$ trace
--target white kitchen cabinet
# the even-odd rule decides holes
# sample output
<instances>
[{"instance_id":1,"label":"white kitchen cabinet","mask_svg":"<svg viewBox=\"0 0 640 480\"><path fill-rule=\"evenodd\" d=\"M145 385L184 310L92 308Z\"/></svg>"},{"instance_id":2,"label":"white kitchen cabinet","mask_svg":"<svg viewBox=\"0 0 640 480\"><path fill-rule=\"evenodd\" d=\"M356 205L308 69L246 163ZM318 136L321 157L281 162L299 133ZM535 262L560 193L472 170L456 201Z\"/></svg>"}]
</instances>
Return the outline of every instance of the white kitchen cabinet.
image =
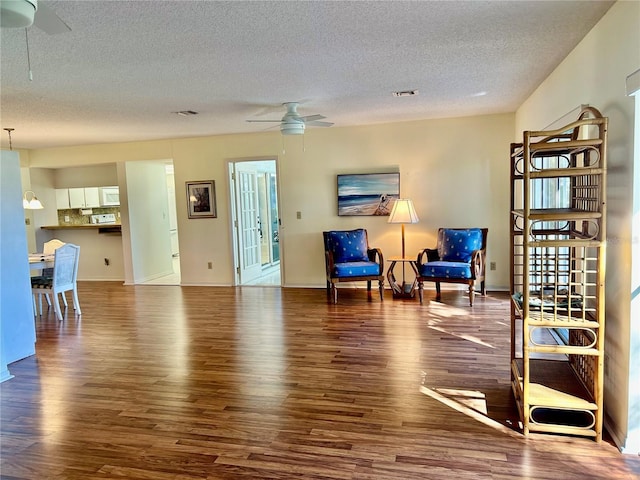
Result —
<instances>
[{"instance_id":1,"label":"white kitchen cabinet","mask_svg":"<svg viewBox=\"0 0 640 480\"><path fill-rule=\"evenodd\" d=\"M99 193L98 187L89 187L85 188L68 188L69 196L69 208L87 208L98 207L100 206Z\"/></svg>"},{"instance_id":2,"label":"white kitchen cabinet","mask_svg":"<svg viewBox=\"0 0 640 480\"><path fill-rule=\"evenodd\" d=\"M99 189L98 187L89 187L85 188L84 187L85 207L89 208L98 207L101 206L100 202Z\"/></svg>"},{"instance_id":3,"label":"white kitchen cabinet","mask_svg":"<svg viewBox=\"0 0 640 480\"><path fill-rule=\"evenodd\" d=\"M85 208L85 203L84 188L68 188L69 196L69 208Z\"/></svg>"},{"instance_id":4,"label":"white kitchen cabinet","mask_svg":"<svg viewBox=\"0 0 640 480\"><path fill-rule=\"evenodd\" d=\"M67 188L62 189L55 189L56 199L56 205L58 210L67 209L71 208L70 207L69 192Z\"/></svg>"}]
</instances>

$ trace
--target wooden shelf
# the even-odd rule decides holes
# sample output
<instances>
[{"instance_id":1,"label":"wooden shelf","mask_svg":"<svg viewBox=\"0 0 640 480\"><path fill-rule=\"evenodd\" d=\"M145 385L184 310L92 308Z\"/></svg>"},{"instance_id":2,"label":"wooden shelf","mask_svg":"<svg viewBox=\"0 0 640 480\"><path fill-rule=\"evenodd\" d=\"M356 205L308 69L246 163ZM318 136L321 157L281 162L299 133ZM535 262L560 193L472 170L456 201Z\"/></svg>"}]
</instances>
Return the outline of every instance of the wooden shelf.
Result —
<instances>
[{"instance_id":1,"label":"wooden shelf","mask_svg":"<svg viewBox=\"0 0 640 480\"><path fill-rule=\"evenodd\" d=\"M532 317L531 313L528 318L528 324L537 327L562 328L585 328L596 329L600 327L600 323L597 321L592 319L592 316L587 311L588 318L585 314L586 319L574 315L570 316L559 312L545 312L535 311Z\"/></svg>"},{"instance_id":2,"label":"wooden shelf","mask_svg":"<svg viewBox=\"0 0 640 480\"><path fill-rule=\"evenodd\" d=\"M542 359L530 359L531 379L529 386L529 405L539 407L596 411L598 407L589 393L583 386L568 362ZM523 359L515 359L512 363L513 374L517 376L519 388L523 392Z\"/></svg>"},{"instance_id":3,"label":"wooden shelf","mask_svg":"<svg viewBox=\"0 0 640 480\"><path fill-rule=\"evenodd\" d=\"M530 156L537 157L536 152L544 152L546 157L565 155L571 153L578 154L594 147L598 147L603 144L603 140L599 138L592 139L578 140L550 141L557 137L552 137L547 141L533 142L529 144ZM524 152L523 144L517 144L516 149L511 153L512 158L523 158ZM534 134L539 132L531 132Z\"/></svg>"},{"instance_id":4,"label":"wooden shelf","mask_svg":"<svg viewBox=\"0 0 640 480\"><path fill-rule=\"evenodd\" d=\"M606 223L606 156L607 120L594 108L588 107L581 112L578 120L556 131L523 132L523 143L511 144L511 307L511 383L525 435L532 431L587 436L601 442L603 421L604 309L604 287ZM567 331L566 339L556 342L550 332ZM556 208L556 205L570 205L571 208ZM546 207L530 209L530 205Z\"/></svg>"},{"instance_id":5,"label":"wooden shelf","mask_svg":"<svg viewBox=\"0 0 640 480\"><path fill-rule=\"evenodd\" d=\"M529 179L553 178L576 177L590 175L599 175L603 173L603 169L598 167L568 167L566 168L548 168L534 169L529 172ZM525 175L521 173L514 176L519 179L524 179Z\"/></svg>"},{"instance_id":6,"label":"wooden shelf","mask_svg":"<svg viewBox=\"0 0 640 480\"><path fill-rule=\"evenodd\" d=\"M531 220L560 221L567 221L589 219L598 219L602 218L602 213L598 211L591 211L567 208L551 208L549 209L530 209L527 218ZM517 216L524 217L526 213L524 209L515 209L511 212Z\"/></svg>"}]
</instances>

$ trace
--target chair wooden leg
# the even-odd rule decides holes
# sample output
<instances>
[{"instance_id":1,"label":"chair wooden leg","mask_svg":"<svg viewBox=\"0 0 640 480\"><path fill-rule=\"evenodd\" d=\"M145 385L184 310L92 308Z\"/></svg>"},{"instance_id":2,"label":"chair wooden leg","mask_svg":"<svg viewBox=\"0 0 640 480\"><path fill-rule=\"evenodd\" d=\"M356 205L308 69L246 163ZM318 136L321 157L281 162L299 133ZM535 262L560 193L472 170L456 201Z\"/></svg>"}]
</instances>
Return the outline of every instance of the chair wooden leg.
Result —
<instances>
[{"instance_id":1,"label":"chair wooden leg","mask_svg":"<svg viewBox=\"0 0 640 480\"><path fill-rule=\"evenodd\" d=\"M419 282L418 285L418 289L419 299L421 306L423 303L423 282Z\"/></svg>"},{"instance_id":2,"label":"chair wooden leg","mask_svg":"<svg viewBox=\"0 0 640 480\"><path fill-rule=\"evenodd\" d=\"M65 308L68 308L68 305L65 292L61 292L60 294L62 297Z\"/></svg>"},{"instance_id":3,"label":"chair wooden leg","mask_svg":"<svg viewBox=\"0 0 640 480\"><path fill-rule=\"evenodd\" d=\"M42 302L42 294L38 294L39 313L39 314L41 317L43 313Z\"/></svg>"},{"instance_id":4,"label":"chair wooden leg","mask_svg":"<svg viewBox=\"0 0 640 480\"><path fill-rule=\"evenodd\" d=\"M436 282L436 300L439 301L440 301L441 297L441 293L440 282Z\"/></svg>"},{"instance_id":5,"label":"chair wooden leg","mask_svg":"<svg viewBox=\"0 0 640 480\"><path fill-rule=\"evenodd\" d=\"M379 280L379 286L380 300L383 301L384 301L384 280Z\"/></svg>"},{"instance_id":6,"label":"chair wooden leg","mask_svg":"<svg viewBox=\"0 0 640 480\"><path fill-rule=\"evenodd\" d=\"M60 322L63 320L59 299L57 294L54 294L53 297L54 308L56 316Z\"/></svg>"},{"instance_id":7,"label":"chair wooden leg","mask_svg":"<svg viewBox=\"0 0 640 480\"><path fill-rule=\"evenodd\" d=\"M337 293L337 288L335 283L332 283L333 304L337 304L337 298L338 300Z\"/></svg>"},{"instance_id":8,"label":"chair wooden leg","mask_svg":"<svg viewBox=\"0 0 640 480\"><path fill-rule=\"evenodd\" d=\"M81 311L78 298L77 290L75 287L72 291L73 300L74 308L75 312L76 310L76 314L80 315L81 313Z\"/></svg>"},{"instance_id":9,"label":"chair wooden leg","mask_svg":"<svg viewBox=\"0 0 640 480\"><path fill-rule=\"evenodd\" d=\"M469 286L469 291L468 296L469 294L469 300L470 306L473 306L474 290L474 286L472 282Z\"/></svg>"}]
</instances>

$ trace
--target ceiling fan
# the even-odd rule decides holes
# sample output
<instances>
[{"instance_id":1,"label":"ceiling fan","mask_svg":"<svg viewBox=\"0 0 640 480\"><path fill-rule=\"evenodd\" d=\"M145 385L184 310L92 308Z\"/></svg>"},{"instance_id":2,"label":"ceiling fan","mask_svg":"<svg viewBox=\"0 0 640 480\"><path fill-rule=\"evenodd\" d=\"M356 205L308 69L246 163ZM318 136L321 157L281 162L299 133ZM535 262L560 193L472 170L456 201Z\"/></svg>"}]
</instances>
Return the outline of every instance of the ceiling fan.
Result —
<instances>
[{"instance_id":1,"label":"ceiling fan","mask_svg":"<svg viewBox=\"0 0 640 480\"><path fill-rule=\"evenodd\" d=\"M327 117L318 114L306 116L300 116L297 110L299 103L297 102L287 102L283 104L287 111L281 119L277 120L247 120L247 122L255 123L264 122L275 122L280 123L280 130L283 135L303 135L307 125L312 126L329 127L333 125L333 123L320 121Z\"/></svg>"},{"instance_id":2,"label":"ceiling fan","mask_svg":"<svg viewBox=\"0 0 640 480\"><path fill-rule=\"evenodd\" d=\"M68 32L71 30L69 26L57 16L53 9L47 6L46 2L38 2L38 0L0 0L0 16L1 20L0 25L3 28L25 28L34 25L50 35Z\"/></svg>"}]
</instances>

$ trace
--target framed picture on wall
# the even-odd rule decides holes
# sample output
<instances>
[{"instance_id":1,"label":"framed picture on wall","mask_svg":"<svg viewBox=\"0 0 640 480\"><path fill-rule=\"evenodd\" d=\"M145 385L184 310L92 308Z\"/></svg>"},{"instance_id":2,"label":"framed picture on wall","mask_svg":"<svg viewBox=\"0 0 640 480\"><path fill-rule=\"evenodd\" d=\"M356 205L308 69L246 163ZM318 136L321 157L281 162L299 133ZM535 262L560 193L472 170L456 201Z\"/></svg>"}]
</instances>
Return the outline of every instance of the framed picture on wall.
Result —
<instances>
[{"instance_id":1,"label":"framed picture on wall","mask_svg":"<svg viewBox=\"0 0 640 480\"><path fill-rule=\"evenodd\" d=\"M400 173L348 174L337 175L338 211L339 216L389 216L395 199L399 198L400 190Z\"/></svg>"},{"instance_id":2,"label":"framed picture on wall","mask_svg":"<svg viewBox=\"0 0 640 480\"><path fill-rule=\"evenodd\" d=\"M215 183L212 179L211 181L186 182L186 190L188 210L188 218L217 218L216 206L215 187Z\"/></svg>"}]
</instances>

